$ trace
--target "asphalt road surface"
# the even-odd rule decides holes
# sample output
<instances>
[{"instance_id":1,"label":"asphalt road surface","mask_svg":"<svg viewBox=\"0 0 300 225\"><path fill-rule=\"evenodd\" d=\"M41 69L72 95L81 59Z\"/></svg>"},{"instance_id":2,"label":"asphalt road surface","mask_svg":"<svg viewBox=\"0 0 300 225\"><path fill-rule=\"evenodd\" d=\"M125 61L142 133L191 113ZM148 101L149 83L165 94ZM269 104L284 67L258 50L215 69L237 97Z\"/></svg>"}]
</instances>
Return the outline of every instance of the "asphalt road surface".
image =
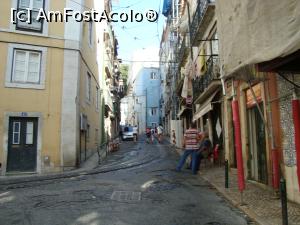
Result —
<instances>
[{"instance_id":1,"label":"asphalt road surface","mask_svg":"<svg viewBox=\"0 0 300 225\"><path fill-rule=\"evenodd\" d=\"M174 170L179 157L177 153L167 144L146 144L144 140L140 140L136 143L130 142L123 142L119 151L109 155L99 167L84 175L66 178L31 182L12 185L2 186L0 192L0 225L239 225L254 224L249 218L217 194L216 190L199 176L192 175L190 170L184 170L179 173Z\"/></svg>"}]
</instances>

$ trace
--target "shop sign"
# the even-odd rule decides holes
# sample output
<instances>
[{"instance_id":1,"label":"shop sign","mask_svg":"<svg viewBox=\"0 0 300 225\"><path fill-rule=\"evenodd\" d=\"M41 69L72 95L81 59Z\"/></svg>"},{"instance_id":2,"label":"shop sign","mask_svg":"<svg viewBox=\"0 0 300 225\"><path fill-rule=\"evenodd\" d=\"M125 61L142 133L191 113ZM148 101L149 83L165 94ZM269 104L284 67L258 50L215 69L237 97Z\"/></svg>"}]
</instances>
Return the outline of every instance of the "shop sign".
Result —
<instances>
[{"instance_id":1,"label":"shop sign","mask_svg":"<svg viewBox=\"0 0 300 225\"><path fill-rule=\"evenodd\" d=\"M248 108L251 107L253 107L256 103L255 104L255 99L250 88L248 90L247 88L246 95L246 104ZM257 85L252 86L253 91L256 97L258 103L262 102L261 84L257 84Z\"/></svg>"}]
</instances>

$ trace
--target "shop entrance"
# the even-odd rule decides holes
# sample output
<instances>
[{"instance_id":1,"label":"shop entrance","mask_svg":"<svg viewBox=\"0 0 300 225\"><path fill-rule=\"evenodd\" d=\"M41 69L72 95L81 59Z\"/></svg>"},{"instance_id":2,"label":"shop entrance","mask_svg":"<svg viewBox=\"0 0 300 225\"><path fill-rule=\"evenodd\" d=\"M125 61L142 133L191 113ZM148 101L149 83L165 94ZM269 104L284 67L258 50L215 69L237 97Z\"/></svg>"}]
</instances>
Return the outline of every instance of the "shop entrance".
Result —
<instances>
[{"instance_id":1,"label":"shop entrance","mask_svg":"<svg viewBox=\"0 0 300 225\"><path fill-rule=\"evenodd\" d=\"M248 135L249 139L248 158L248 178L252 179L261 183L267 184L268 179L267 178L267 168L266 145L266 140L264 122L260 115L259 111L256 105L252 107L247 109L248 123ZM263 113L264 109L262 103L260 103L259 106Z\"/></svg>"}]
</instances>

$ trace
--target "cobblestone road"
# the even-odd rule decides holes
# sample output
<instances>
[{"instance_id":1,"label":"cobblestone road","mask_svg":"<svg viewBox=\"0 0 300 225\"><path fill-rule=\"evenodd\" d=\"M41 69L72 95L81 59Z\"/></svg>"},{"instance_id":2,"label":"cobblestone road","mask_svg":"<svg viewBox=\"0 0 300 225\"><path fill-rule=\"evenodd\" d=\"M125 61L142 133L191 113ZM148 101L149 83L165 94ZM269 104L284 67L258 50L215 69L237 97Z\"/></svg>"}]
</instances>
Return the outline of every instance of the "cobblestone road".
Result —
<instances>
[{"instance_id":1,"label":"cobblestone road","mask_svg":"<svg viewBox=\"0 0 300 225\"><path fill-rule=\"evenodd\" d=\"M167 145L160 144L148 145L141 141L136 143L130 142L122 143L121 150L109 156L104 163L90 174L67 178L15 184L1 187L0 196L0 225L7 225L99 225L201 225L239 225L254 224L242 213L233 207L221 197L217 195L215 189L199 177L191 175L190 171L179 173L173 171L179 156ZM123 169L118 169L121 164ZM138 165L138 161L143 162Z\"/></svg>"}]
</instances>

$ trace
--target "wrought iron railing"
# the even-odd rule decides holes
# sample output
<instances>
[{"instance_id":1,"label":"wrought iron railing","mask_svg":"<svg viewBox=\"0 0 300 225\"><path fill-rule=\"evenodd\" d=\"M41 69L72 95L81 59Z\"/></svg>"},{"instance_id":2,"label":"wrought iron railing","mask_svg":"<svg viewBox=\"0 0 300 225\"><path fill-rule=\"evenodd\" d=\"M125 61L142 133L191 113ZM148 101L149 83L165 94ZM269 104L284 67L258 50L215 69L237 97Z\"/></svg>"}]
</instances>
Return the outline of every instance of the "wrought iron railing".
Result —
<instances>
[{"instance_id":1,"label":"wrought iron railing","mask_svg":"<svg viewBox=\"0 0 300 225\"><path fill-rule=\"evenodd\" d=\"M194 13L192 21L190 30L191 40L194 41L196 37L198 29L204 17L206 11L209 5L210 4L216 2L212 0L201 0L197 2L199 3L198 4L195 13Z\"/></svg>"},{"instance_id":2,"label":"wrought iron railing","mask_svg":"<svg viewBox=\"0 0 300 225\"><path fill-rule=\"evenodd\" d=\"M206 62L206 71L203 75L196 78L193 82L193 98L195 99L202 94L212 81L220 79L219 61L219 57L217 56L210 56L210 57Z\"/></svg>"},{"instance_id":3,"label":"wrought iron railing","mask_svg":"<svg viewBox=\"0 0 300 225\"><path fill-rule=\"evenodd\" d=\"M187 56L187 50L188 50L190 45L189 40L189 38L186 34L181 41L180 37L179 39L178 37L178 41L176 45L175 44L176 52L176 61L180 66L181 64L186 56Z\"/></svg>"}]
</instances>

